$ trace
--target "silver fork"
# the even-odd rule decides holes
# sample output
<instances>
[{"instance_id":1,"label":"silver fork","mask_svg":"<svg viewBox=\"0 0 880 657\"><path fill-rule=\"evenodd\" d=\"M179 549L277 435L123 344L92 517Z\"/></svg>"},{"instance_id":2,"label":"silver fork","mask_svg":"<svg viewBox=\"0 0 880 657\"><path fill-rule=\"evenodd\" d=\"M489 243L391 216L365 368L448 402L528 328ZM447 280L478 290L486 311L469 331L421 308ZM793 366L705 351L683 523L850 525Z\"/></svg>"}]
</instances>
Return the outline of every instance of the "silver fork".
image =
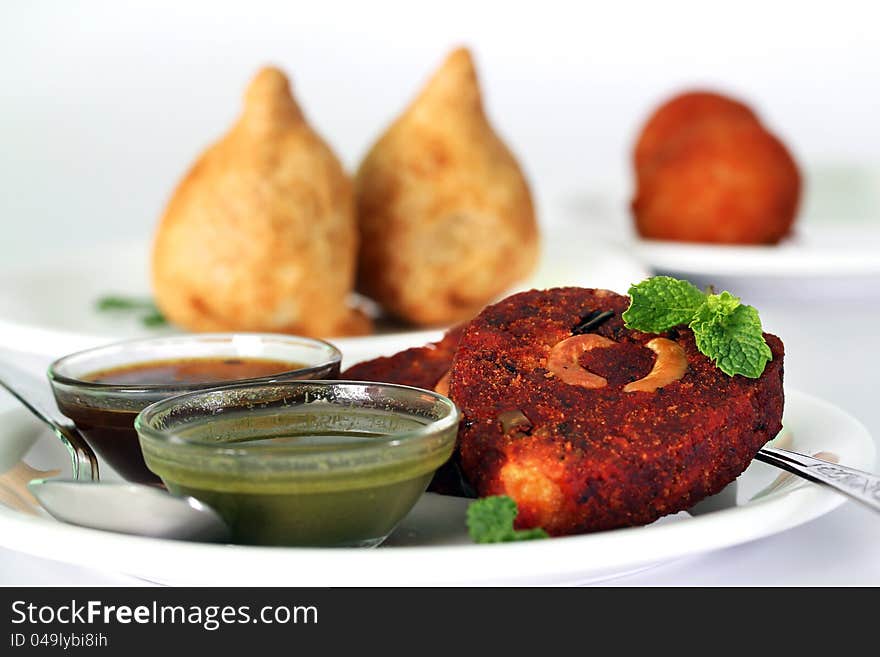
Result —
<instances>
[{"instance_id":1,"label":"silver fork","mask_svg":"<svg viewBox=\"0 0 880 657\"><path fill-rule=\"evenodd\" d=\"M871 508L880 513L880 476L799 453L772 447L763 447L757 454L755 459L787 471L813 482L825 485Z\"/></svg>"}]
</instances>

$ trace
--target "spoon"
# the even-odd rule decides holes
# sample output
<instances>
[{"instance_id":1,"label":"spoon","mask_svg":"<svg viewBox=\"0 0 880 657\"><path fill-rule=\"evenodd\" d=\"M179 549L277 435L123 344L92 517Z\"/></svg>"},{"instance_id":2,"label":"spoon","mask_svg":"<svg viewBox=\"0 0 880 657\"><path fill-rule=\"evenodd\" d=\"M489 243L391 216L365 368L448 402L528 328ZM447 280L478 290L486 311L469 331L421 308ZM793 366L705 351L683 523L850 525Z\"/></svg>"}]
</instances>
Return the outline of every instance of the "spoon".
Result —
<instances>
[{"instance_id":1,"label":"spoon","mask_svg":"<svg viewBox=\"0 0 880 657\"><path fill-rule=\"evenodd\" d=\"M229 536L228 528L216 511L192 497L174 496L157 487L124 482L98 483L98 459L77 428L60 413L49 388L33 375L0 361L0 384L55 433L71 453L73 480L35 479L27 487L50 515L64 522L85 527L158 538L225 542Z\"/></svg>"},{"instance_id":2,"label":"spoon","mask_svg":"<svg viewBox=\"0 0 880 657\"><path fill-rule=\"evenodd\" d=\"M99 470L97 458L76 427L60 413L50 389L45 383L30 373L0 361L0 387L4 388L38 418L49 427L67 448L72 460L72 468L73 478L77 480L89 479L97 481L99 477Z\"/></svg>"},{"instance_id":3,"label":"spoon","mask_svg":"<svg viewBox=\"0 0 880 657\"><path fill-rule=\"evenodd\" d=\"M28 484L28 488L46 510L56 519L74 525L147 537L207 542L226 542L229 538L229 528L215 510L192 497L176 497L157 487L124 482L82 482L54 479L35 479Z\"/></svg>"}]
</instances>

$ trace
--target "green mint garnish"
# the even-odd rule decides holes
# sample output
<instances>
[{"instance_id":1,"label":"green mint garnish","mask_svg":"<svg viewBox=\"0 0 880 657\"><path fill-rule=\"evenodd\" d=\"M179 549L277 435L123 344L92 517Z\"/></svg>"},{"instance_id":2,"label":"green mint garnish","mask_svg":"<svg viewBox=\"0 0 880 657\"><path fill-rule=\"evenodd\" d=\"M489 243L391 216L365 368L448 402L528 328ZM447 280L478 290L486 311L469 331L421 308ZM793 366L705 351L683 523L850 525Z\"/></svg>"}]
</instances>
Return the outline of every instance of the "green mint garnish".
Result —
<instances>
[{"instance_id":1,"label":"green mint garnish","mask_svg":"<svg viewBox=\"0 0 880 657\"><path fill-rule=\"evenodd\" d=\"M694 333L696 345L700 352L709 357L722 371L730 376L738 374L751 378L758 378L763 372L768 361L772 359L772 353L763 336L761 322L757 311L754 307L742 304L740 299L725 291L720 294L704 293L690 283L665 276L656 276L632 286L629 291L631 298L630 308L622 315L627 328L652 333L658 333L685 323Z\"/></svg>"},{"instance_id":2,"label":"green mint garnish","mask_svg":"<svg viewBox=\"0 0 880 657\"><path fill-rule=\"evenodd\" d=\"M513 525L518 512L517 506L514 500L507 496L491 496L474 501L468 507L466 517L468 530L471 537L476 543L488 543L507 542L548 538L547 532L540 528L536 528L525 530L515 530Z\"/></svg>"},{"instance_id":3,"label":"green mint garnish","mask_svg":"<svg viewBox=\"0 0 880 657\"><path fill-rule=\"evenodd\" d=\"M631 305L623 315L623 319L628 327L651 333L661 332L690 321L698 310L706 302L706 295L691 283L665 276L657 276L630 287Z\"/></svg>"},{"instance_id":4,"label":"green mint garnish","mask_svg":"<svg viewBox=\"0 0 880 657\"><path fill-rule=\"evenodd\" d=\"M115 295L108 295L99 299L96 303L97 310L101 312L124 312L139 313L141 323L147 327L155 327L167 324L167 320L158 309L152 300L148 299Z\"/></svg>"},{"instance_id":5,"label":"green mint garnish","mask_svg":"<svg viewBox=\"0 0 880 657\"><path fill-rule=\"evenodd\" d=\"M761 322L757 311L753 306L739 305L721 319L713 318L705 322L698 318L692 321L690 325L694 333L697 347L701 352L711 358L722 371L731 376L738 374L751 378L757 378L761 376L768 361L772 359L772 353L763 336Z\"/></svg>"}]
</instances>

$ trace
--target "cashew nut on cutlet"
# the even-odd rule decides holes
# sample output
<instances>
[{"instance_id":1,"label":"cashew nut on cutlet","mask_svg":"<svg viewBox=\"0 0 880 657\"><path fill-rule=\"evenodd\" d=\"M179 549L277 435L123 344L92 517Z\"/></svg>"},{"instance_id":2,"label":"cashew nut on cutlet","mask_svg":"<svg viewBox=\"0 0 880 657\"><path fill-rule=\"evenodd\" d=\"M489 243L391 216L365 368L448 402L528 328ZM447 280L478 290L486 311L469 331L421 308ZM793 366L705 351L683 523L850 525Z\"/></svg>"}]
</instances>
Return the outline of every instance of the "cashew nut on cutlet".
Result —
<instances>
[{"instance_id":1,"label":"cashew nut on cutlet","mask_svg":"<svg viewBox=\"0 0 880 657\"><path fill-rule=\"evenodd\" d=\"M590 389L601 388L607 386L607 380L583 368L578 361L581 354L595 348L605 348L613 346L616 342L596 334L583 334L568 338L558 343L552 348L547 360L547 368L558 378L566 384L579 386Z\"/></svg>"},{"instance_id":2,"label":"cashew nut on cutlet","mask_svg":"<svg viewBox=\"0 0 880 657\"><path fill-rule=\"evenodd\" d=\"M681 346L674 341L664 338L654 338L644 345L656 353L657 357L651 371L643 378L628 384L623 388L624 392L652 392L657 389L682 378L688 366L686 354Z\"/></svg>"},{"instance_id":3,"label":"cashew nut on cutlet","mask_svg":"<svg viewBox=\"0 0 880 657\"><path fill-rule=\"evenodd\" d=\"M552 348L547 360L547 367L550 372L566 384L579 386L590 389L597 389L607 386L607 379L589 371L578 363L581 354L595 348L605 348L618 344L614 341L596 334L585 334L571 337L559 342ZM687 369L687 359L684 350L674 341L664 338L654 338L644 345L656 353L656 360L650 372L644 377L628 384L623 387L624 392L651 392L681 378Z\"/></svg>"}]
</instances>

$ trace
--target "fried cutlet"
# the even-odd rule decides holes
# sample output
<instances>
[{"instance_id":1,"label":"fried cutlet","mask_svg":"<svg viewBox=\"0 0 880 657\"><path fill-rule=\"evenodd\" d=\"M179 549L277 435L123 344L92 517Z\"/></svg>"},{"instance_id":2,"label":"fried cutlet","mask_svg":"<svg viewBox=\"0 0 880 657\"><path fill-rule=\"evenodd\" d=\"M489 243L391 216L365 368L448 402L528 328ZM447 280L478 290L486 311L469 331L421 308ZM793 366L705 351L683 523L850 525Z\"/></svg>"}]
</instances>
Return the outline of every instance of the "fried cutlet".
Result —
<instances>
[{"instance_id":1,"label":"fried cutlet","mask_svg":"<svg viewBox=\"0 0 880 657\"><path fill-rule=\"evenodd\" d=\"M411 386L431 390L435 389L448 372L461 335L465 325L459 325L449 330L440 341L429 344L425 346L408 349L388 357L382 357L356 364L342 372L341 379L391 383ZM441 392L446 393L445 387Z\"/></svg>"},{"instance_id":2,"label":"fried cutlet","mask_svg":"<svg viewBox=\"0 0 880 657\"><path fill-rule=\"evenodd\" d=\"M449 384L450 395L462 412L458 451L461 469L479 496L508 494L519 504L518 527L541 527L556 536L651 523L660 516L686 509L730 483L747 467L760 447L780 431L783 406L783 344L776 336L764 334L774 356L759 379L726 375L697 350L692 332L683 326L654 336L625 328L621 316L630 299L604 290L561 288L520 293L486 308L465 329L455 354ZM613 316L586 335L577 335L585 317L595 316L598 311L611 311Z\"/></svg>"}]
</instances>

